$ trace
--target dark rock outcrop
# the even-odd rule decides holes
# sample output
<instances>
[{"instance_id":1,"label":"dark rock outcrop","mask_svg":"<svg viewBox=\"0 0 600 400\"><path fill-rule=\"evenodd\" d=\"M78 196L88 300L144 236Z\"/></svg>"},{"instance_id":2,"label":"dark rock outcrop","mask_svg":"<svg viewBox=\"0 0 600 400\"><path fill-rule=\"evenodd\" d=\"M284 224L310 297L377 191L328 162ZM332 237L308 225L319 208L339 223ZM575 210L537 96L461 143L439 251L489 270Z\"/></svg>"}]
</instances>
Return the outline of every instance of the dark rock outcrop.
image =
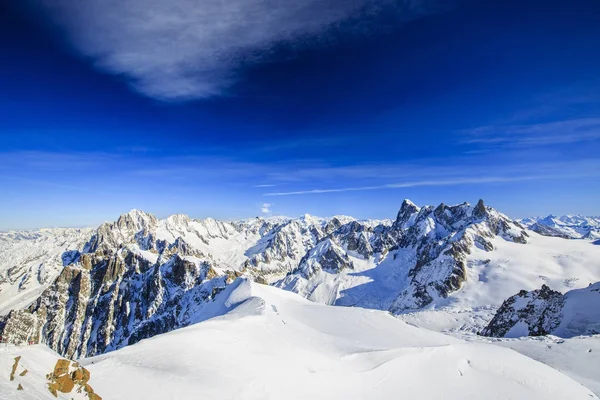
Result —
<instances>
[{"instance_id":1,"label":"dark rock outcrop","mask_svg":"<svg viewBox=\"0 0 600 400\"><path fill-rule=\"evenodd\" d=\"M547 335L556 329L560 323L562 316L562 308L564 304L564 300L563 295L559 292L551 289L544 284L541 289L528 292L523 290L508 299L504 302L488 325L479 333L484 336L505 337L519 323L529 336L536 336ZM519 336L523 334L519 332L515 335Z\"/></svg>"}]
</instances>

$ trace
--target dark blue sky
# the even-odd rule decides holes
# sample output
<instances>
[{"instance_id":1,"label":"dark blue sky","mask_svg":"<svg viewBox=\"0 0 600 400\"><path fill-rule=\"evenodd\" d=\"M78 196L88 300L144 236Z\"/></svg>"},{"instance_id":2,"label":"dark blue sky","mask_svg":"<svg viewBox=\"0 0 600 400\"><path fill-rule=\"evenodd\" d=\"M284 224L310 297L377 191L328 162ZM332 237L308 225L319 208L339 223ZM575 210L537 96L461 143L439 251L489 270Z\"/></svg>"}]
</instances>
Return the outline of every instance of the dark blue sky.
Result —
<instances>
[{"instance_id":1,"label":"dark blue sky","mask_svg":"<svg viewBox=\"0 0 600 400\"><path fill-rule=\"evenodd\" d=\"M600 1L565 2L501 1L412 2L420 6L409 9L392 0L373 2L366 10L360 0L311 2L299 10L268 8L254 0L235 0L230 5L241 5L243 19L220 6L196 8L203 1L179 0L168 3L156 0L139 8L140 0L124 4L92 0L80 7L70 0L57 7L26 1L2 5L0 21L0 85L3 94L0 114L0 229L95 224L136 207L164 216L181 211L196 217L239 218L265 214L348 214L360 217L392 218L404 197L422 204L473 202L480 198L513 217L553 213L600 214ZM341 5L355 2L356 10Z\"/></svg>"}]
</instances>

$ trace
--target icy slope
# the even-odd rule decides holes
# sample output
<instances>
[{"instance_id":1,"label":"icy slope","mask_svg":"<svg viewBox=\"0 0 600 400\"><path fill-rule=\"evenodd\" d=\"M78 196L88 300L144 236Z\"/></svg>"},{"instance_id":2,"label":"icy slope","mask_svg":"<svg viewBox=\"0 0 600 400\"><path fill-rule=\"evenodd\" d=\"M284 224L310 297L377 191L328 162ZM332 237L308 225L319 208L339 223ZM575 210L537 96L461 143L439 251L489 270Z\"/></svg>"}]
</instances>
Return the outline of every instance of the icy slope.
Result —
<instances>
[{"instance_id":1,"label":"icy slope","mask_svg":"<svg viewBox=\"0 0 600 400\"><path fill-rule=\"evenodd\" d=\"M87 375L84 379L83 370L79 364L64 359L44 345L38 345L19 347L3 345L0 349L0 399L27 400L59 399L64 400L101 400L93 390L94 379L89 377L89 371L85 371ZM61 385L55 396L49 391L49 384L56 382L55 378L67 373L77 381L72 385L68 384L69 379L63 380ZM58 360L66 367L60 372L56 369ZM82 374L76 376L73 372ZM60 375L54 375L56 371ZM92 394L88 393L91 389Z\"/></svg>"},{"instance_id":2,"label":"icy slope","mask_svg":"<svg viewBox=\"0 0 600 400\"><path fill-rule=\"evenodd\" d=\"M383 312L354 308L329 307L308 302L296 295L240 279L228 287L222 304L227 315L149 339L123 349L82 361L92 373L95 389L107 399L163 399L168 398L193 399L201 392L203 397L215 399L304 399L308 398L359 399L369 398L474 399L485 397L491 399L595 399L591 392L569 378L550 368L509 350L487 345L466 343L443 335L407 325Z\"/></svg>"}]
</instances>

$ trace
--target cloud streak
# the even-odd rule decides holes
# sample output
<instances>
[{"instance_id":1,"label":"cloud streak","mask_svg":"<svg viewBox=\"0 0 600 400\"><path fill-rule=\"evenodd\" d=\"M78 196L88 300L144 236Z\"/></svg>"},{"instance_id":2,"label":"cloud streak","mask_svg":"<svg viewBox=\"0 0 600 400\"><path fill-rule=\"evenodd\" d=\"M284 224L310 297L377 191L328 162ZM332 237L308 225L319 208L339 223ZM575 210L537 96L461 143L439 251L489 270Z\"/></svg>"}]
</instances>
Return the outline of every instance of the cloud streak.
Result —
<instances>
[{"instance_id":1,"label":"cloud streak","mask_svg":"<svg viewBox=\"0 0 600 400\"><path fill-rule=\"evenodd\" d=\"M489 145L495 147L506 147L510 148L521 147L543 146L576 143L592 141L600 139L600 118L582 118L555 122L525 125L493 126L489 126L479 127L471 130L465 131L466 137L462 143L480 145Z\"/></svg>"},{"instance_id":2,"label":"cloud streak","mask_svg":"<svg viewBox=\"0 0 600 400\"><path fill-rule=\"evenodd\" d=\"M501 183L515 182L548 179L575 177L570 175L558 176L542 176L530 175L532 176L498 177L466 178L459 178L443 180L427 180L379 185L325 189L317 189L298 191L265 193L264 196L286 196L299 195L316 194L335 193L357 191L367 191L387 189L393 189L432 186L430 187L467 185L478 184Z\"/></svg>"},{"instance_id":3,"label":"cloud streak","mask_svg":"<svg viewBox=\"0 0 600 400\"><path fill-rule=\"evenodd\" d=\"M91 60L100 70L127 78L134 89L156 99L181 101L220 95L237 79L237 72L241 67L262 62L272 57L273 46L283 43L298 47L310 41L315 42L329 31L337 29L352 30L351 21L355 19L354 29L368 34L369 29L358 18L392 10L398 14L398 23L432 11L426 6L434 0L409 1L379 0L304 0L287 1L277 0L138 0L43 0L41 4L48 17L64 32L72 47L84 57Z\"/></svg>"}]
</instances>

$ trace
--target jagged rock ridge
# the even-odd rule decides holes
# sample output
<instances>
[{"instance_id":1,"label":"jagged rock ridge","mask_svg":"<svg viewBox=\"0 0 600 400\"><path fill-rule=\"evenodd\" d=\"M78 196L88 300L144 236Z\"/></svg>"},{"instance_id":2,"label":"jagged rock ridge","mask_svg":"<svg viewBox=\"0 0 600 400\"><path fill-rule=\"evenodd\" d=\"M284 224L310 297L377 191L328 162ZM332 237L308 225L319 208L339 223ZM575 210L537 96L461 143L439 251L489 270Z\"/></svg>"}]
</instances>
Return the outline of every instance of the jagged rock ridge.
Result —
<instances>
[{"instance_id":1,"label":"jagged rock ridge","mask_svg":"<svg viewBox=\"0 0 600 400\"><path fill-rule=\"evenodd\" d=\"M600 333L600 282L588 286L587 288L572 290L564 294L553 290L544 284L541 289L528 291L523 290L507 299L502 305L488 325L479 333L484 336L501 337L538 336L550 334L563 337L594 334Z\"/></svg>"},{"instance_id":2,"label":"jagged rock ridge","mask_svg":"<svg viewBox=\"0 0 600 400\"><path fill-rule=\"evenodd\" d=\"M115 222L103 224L91 233L85 245L69 251L59 275L27 308L10 312L0 324L3 336L16 343L31 340L48 344L51 348L68 357L91 356L122 347L148 337L197 322L217 314L212 302L232 280L243 274L257 281L283 287L309 297L324 290L330 293L325 299L311 299L332 304L342 304L339 290L347 277L364 274L364 265L383 266L398 279L377 281L387 290L373 290L369 296L380 296L376 305L369 303L368 296L357 297L356 305L384 309L396 313L423 307L460 289L466 279L466 258L475 246L489 252L495 248L490 240L497 237L524 245L529 238L521 225L479 201L475 207L465 203L453 206L444 205L419 207L405 199L393 223L374 223L342 217L327 219L305 216L298 219L256 219L237 222L222 222L211 219L195 220L183 215L175 215L162 220L138 210L123 215Z\"/></svg>"}]
</instances>

